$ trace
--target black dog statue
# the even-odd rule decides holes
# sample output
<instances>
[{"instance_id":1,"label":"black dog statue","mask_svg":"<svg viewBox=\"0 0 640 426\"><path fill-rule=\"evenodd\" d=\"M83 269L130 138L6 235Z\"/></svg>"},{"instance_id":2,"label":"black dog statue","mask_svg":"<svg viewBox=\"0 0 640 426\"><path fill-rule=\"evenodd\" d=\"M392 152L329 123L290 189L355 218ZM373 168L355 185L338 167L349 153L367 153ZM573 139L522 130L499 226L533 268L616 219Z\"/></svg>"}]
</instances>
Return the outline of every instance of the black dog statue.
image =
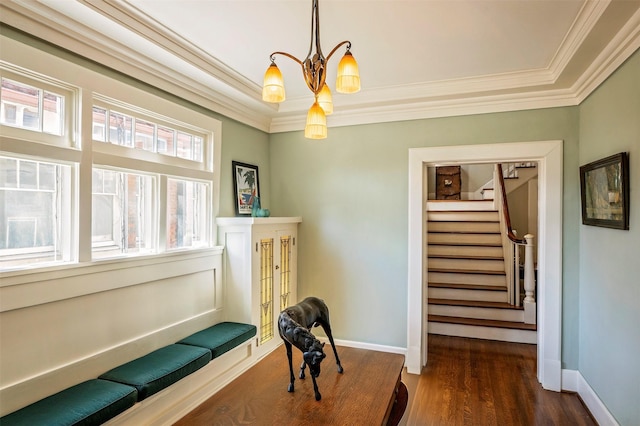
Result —
<instances>
[{"instance_id":1,"label":"black dog statue","mask_svg":"<svg viewBox=\"0 0 640 426\"><path fill-rule=\"evenodd\" d=\"M295 379L292 364L292 346L296 346L304 354L299 376L301 380L305 378L304 370L307 364L312 377L315 397L318 402L321 398L316 381L316 379L320 374L320 363L326 356L323 350L324 343L320 342L309 330L314 326L322 326L332 346L338 368L338 373L343 373L343 371L333 339L329 319L329 311L323 300L315 297L308 297L299 303L285 309L280 313L278 321L279 333L285 344L289 363L290 377L290 383L288 387L288 392L293 392Z\"/></svg>"}]
</instances>

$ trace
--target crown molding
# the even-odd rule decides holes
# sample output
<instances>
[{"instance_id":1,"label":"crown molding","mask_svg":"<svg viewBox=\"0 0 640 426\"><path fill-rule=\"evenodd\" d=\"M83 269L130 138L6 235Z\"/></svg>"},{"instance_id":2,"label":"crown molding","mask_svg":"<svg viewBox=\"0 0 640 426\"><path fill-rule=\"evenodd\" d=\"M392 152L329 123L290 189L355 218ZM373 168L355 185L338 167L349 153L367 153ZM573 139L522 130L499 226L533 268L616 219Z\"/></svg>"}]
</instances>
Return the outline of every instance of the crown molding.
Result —
<instances>
[{"instance_id":1,"label":"crown molding","mask_svg":"<svg viewBox=\"0 0 640 426\"><path fill-rule=\"evenodd\" d=\"M190 42L153 19L127 1L107 0L80 0L68 3L85 6L79 14L71 5L67 10L64 3L54 3L55 9L42 2L11 0L0 3L0 19L8 25L210 110L266 132L297 131L303 129L311 98L306 96L289 99L278 106L262 102L260 87ZM589 1L584 3L561 45L547 67L534 70L439 81L420 84L366 89L355 95L334 94L335 113L327 118L331 127L497 112L578 105L640 46L640 8L580 76L565 76L567 68L605 12L615 1ZM564 80L567 87L559 87L559 80ZM117 37L112 31L117 25Z\"/></svg>"},{"instance_id":2,"label":"crown molding","mask_svg":"<svg viewBox=\"0 0 640 426\"><path fill-rule=\"evenodd\" d=\"M77 0L81 3L148 41L171 53L181 60L215 77L237 91L256 101L261 101L261 87L232 69L217 59L149 16L133 5L126 1L102 0Z\"/></svg>"},{"instance_id":3,"label":"crown molding","mask_svg":"<svg viewBox=\"0 0 640 426\"><path fill-rule=\"evenodd\" d=\"M611 41L608 44L582 75L574 84L572 89L579 104L583 101L636 51L640 49L640 9L638 9Z\"/></svg>"},{"instance_id":4,"label":"crown molding","mask_svg":"<svg viewBox=\"0 0 640 426\"><path fill-rule=\"evenodd\" d=\"M542 92L517 93L468 97L452 99L427 100L401 104L363 105L348 110L342 109L334 109L334 113L326 118L328 127L336 127L436 118L525 110L559 107L574 106L578 104L577 99L570 89L556 89ZM291 113L275 116L271 123L270 132L275 133L303 130L306 117L306 113Z\"/></svg>"},{"instance_id":5,"label":"crown molding","mask_svg":"<svg viewBox=\"0 0 640 426\"><path fill-rule=\"evenodd\" d=\"M576 17L564 40L563 40L549 66L554 82L556 82L571 60L577 53L582 44L596 25L609 6L612 0L602 0L598 1L586 1Z\"/></svg>"},{"instance_id":6,"label":"crown molding","mask_svg":"<svg viewBox=\"0 0 640 426\"><path fill-rule=\"evenodd\" d=\"M178 63L170 56L161 61L149 55L144 55L127 45L107 36L93 27L70 17L39 2L32 2L25 0L14 0L0 3L0 21L19 30L121 73L223 115L264 131L268 131L272 115L276 112L277 107L265 103L234 89L211 74L184 62ZM131 40L124 36L119 39Z\"/></svg>"}]
</instances>

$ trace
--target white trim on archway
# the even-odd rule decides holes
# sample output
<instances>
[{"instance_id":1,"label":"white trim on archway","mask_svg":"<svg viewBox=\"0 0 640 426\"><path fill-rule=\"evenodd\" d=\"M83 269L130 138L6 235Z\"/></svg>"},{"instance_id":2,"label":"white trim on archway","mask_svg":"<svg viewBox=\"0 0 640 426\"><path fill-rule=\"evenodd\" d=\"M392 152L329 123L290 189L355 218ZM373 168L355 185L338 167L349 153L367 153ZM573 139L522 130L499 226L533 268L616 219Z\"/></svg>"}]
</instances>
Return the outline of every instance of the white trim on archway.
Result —
<instances>
[{"instance_id":1,"label":"white trim on archway","mask_svg":"<svg viewBox=\"0 0 640 426\"><path fill-rule=\"evenodd\" d=\"M537 312L538 334L537 350L538 356L538 379L545 389L561 391L562 269L563 141L528 142L422 148L409 149L408 262L408 289L407 372L418 375L427 361L427 332L426 327L427 305L426 274L427 266L426 247L427 241L426 216L427 184L426 166L441 163L453 164L488 163L515 161L537 161L539 165L538 179L539 187L539 224L536 245L538 249L538 265Z\"/></svg>"}]
</instances>

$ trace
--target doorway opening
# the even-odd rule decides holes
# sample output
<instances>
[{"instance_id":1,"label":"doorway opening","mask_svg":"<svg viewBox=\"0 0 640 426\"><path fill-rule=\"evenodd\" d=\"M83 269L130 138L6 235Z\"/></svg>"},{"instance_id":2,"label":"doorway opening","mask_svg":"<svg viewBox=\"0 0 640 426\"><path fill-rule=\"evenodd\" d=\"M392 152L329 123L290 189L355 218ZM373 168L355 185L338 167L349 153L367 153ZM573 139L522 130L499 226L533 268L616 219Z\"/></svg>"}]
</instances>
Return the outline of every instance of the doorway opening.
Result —
<instances>
[{"instance_id":1,"label":"doorway opening","mask_svg":"<svg viewBox=\"0 0 640 426\"><path fill-rule=\"evenodd\" d=\"M545 389L561 391L561 328L562 262L562 202L563 168L562 141L509 143L409 149L409 241L407 363L408 373L418 374L428 361L427 356L427 279L426 272L428 265L426 254L427 234L425 230L429 182L428 165L438 164L493 163L499 162L532 161L539 165L538 188L539 207L538 252L538 303L537 307L538 327L537 345L538 363L538 379Z\"/></svg>"}]
</instances>

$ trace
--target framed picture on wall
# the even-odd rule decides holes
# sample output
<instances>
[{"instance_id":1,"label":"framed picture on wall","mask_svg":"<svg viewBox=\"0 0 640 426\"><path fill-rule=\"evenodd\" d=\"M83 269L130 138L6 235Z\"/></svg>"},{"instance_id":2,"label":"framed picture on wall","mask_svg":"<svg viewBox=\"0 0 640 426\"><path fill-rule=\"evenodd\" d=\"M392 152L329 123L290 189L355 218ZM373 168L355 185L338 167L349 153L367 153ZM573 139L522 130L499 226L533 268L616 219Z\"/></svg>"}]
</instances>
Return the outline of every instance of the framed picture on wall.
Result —
<instances>
[{"instance_id":1,"label":"framed picture on wall","mask_svg":"<svg viewBox=\"0 0 640 426\"><path fill-rule=\"evenodd\" d=\"M627 230L629 229L629 161L627 153L623 152L582 166L580 168L581 200L582 210L582 224Z\"/></svg>"},{"instance_id":2,"label":"framed picture on wall","mask_svg":"<svg viewBox=\"0 0 640 426\"><path fill-rule=\"evenodd\" d=\"M235 210L237 216L251 216L254 197L259 197L259 189L258 166L248 164L235 161L232 161L232 167L235 202Z\"/></svg>"}]
</instances>

